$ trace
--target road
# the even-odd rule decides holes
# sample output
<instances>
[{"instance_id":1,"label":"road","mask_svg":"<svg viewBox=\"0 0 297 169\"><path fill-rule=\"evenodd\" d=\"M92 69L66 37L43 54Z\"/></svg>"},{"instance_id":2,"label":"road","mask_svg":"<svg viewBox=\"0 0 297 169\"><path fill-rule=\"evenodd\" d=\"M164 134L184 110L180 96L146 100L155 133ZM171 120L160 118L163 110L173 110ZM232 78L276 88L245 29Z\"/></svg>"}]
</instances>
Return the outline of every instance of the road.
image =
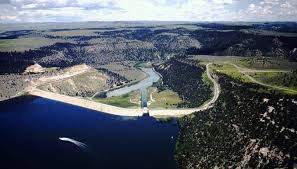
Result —
<instances>
[{"instance_id":1,"label":"road","mask_svg":"<svg viewBox=\"0 0 297 169\"><path fill-rule=\"evenodd\" d=\"M56 93L44 91L36 88L29 91L30 96L31 95L38 96L44 98L61 102L73 105L78 106L92 110L93 110L113 115L124 116L143 116L142 111L139 107L139 109L131 109L118 107L100 103L89 100L88 100L81 98L73 97Z\"/></svg>"},{"instance_id":2,"label":"road","mask_svg":"<svg viewBox=\"0 0 297 169\"><path fill-rule=\"evenodd\" d=\"M70 104L75 105L105 113L122 116L143 116L141 108L137 109L132 109L122 108L118 107L95 102L81 98L73 97L45 91L37 89L38 86L66 79L86 72L90 68L83 66L82 69L73 72L73 70L61 75L39 79L39 80L31 85L31 87L26 90L29 94L54 100L59 101ZM210 72L209 66L213 63L209 63L206 65L207 77L212 81L213 85L213 96L208 102L201 106L197 108L183 109L158 109L160 110L154 109L149 111L149 115L155 117L179 117L192 114L192 113L206 110L213 107L215 102L217 101L220 93L220 88L218 83L213 77ZM235 64L229 63L236 68L253 82L260 85L277 89L284 90L292 92L297 92L296 90L293 90L262 83L258 81L246 73L249 72L287 72L285 71L253 70L242 68Z\"/></svg>"},{"instance_id":3,"label":"road","mask_svg":"<svg viewBox=\"0 0 297 169\"><path fill-rule=\"evenodd\" d=\"M74 73L68 72L67 73L52 77L42 78L32 84L26 91L29 94L41 97L74 105L101 112L102 112L114 115L125 116L142 116L143 114L141 108L137 109L131 109L118 107L109 105L88 100L81 98L73 97L60 94L51 92L44 91L37 88L38 86L67 79L67 78L79 75L86 72L90 68L86 67L82 67L84 68ZM209 67L210 63L206 66L207 75L209 79L213 82L214 86L213 96L211 100L210 100L205 104L197 108L185 109L176 109L154 110L149 111L150 116L159 117L179 117L191 114L195 112L206 110L212 107L219 97L220 91L219 85L210 73Z\"/></svg>"},{"instance_id":4,"label":"road","mask_svg":"<svg viewBox=\"0 0 297 169\"><path fill-rule=\"evenodd\" d=\"M267 84L261 82L252 77L248 74L246 73L251 72L290 72L288 71L281 71L283 70L278 71L262 70L253 70L242 68L237 65L233 63L228 63L233 66L237 69L238 69L239 72L243 74L247 77L254 83L267 87L273 88L275 89L287 91L297 93L297 90L294 90L286 88L275 86L274 86Z\"/></svg>"},{"instance_id":5,"label":"road","mask_svg":"<svg viewBox=\"0 0 297 169\"><path fill-rule=\"evenodd\" d=\"M137 109L130 109L113 106L100 103L88 100L82 98L74 97L69 96L51 92L41 90L37 88L38 86L61 81L84 73L91 69L90 68L90 67L86 65L78 65L80 66L76 66L72 67L63 73L55 76L47 77L43 77L34 82L27 88L26 88L25 92L31 95L32 95L49 99L74 105L101 112L102 112L114 115L127 116L142 116L141 108Z\"/></svg>"},{"instance_id":6,"label":"road","mask_svg":"<svg viewBox=\"0 0 297 169\"><path fill-rule=\"evenodd\" d=\"M211 100L210 100L205 104L197 108L185 109L176 109L150 110L149 112L150 116L159 117L179 117L191 114L195 112L203 111L213 107L214 104L218 99L220 93L220 89L219 85L215 79L214 79L210 73L210 69L209 66L213 63L208 63L206 66L207 75L210 80L212 81L213 85L213 96Z\"/></svg>"}]
</instances>

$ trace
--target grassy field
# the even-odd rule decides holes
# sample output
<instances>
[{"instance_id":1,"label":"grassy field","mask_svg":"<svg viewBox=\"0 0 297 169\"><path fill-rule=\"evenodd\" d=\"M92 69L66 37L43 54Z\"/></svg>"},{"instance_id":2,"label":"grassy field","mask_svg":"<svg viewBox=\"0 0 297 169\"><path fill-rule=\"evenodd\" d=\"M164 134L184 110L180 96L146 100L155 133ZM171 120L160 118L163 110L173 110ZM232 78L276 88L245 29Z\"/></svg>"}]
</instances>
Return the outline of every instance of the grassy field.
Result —
<instances>
[{"instance_id":1,"label":"grassy field","mask_svg":"<svg viewBox=\"0 0 297 169\"><path fill-rule=\"evenodd\" d=\"M295 62L290 62L287 60L279 58L271 58L265 57L261 58L249 57L227 56L219 56L199 55L193 55L192 58L194 60L199 60L200 64L204 64L205 65L210 62L215 63L233 63L241 67L252 69L256 69L275 70L280 70L278 69L287 70L291 70L295 68L297 68L297 63Z\"/></svg>"},{"instance_id":2,"label":"grassy field","mask_svg":"<svg viewBox=\"0 0 297 169\"><path fill-rule=\"evenodd\" d=\"M243 82L251 82L245 75L241 73L233 66L229 64L225 63L218 63L210 65L210 68L215 71L226 74L227 75L237 80L239 80Z\"/></svg>"},{"instance_id":3,"label":"grassy field","mask_svg":"<svg viewBox=\"0 0 297 169\"><path fill-rule=\"evenodd\" d=\"M160 30L164 29L162 30L169 29L185 29L192 30L196 30L205 29L202 27L197 25L189 24L184 24L180 25L174 24L173 25L169 24L170 25L161 25L151 28L153 30Z\"/></svg>"},{"instance_id":4,"label":"grassy field","mask_svg":"<svg viewBox=\"0 0 297 169\"><path fill-rule=\"evenodd\" d=\"M139 62L135 64L134 67L137 68L152 68L152 63L150 62Z\"/></svg>"},{"instance_id":5,"label":"grassy field","mask_svg":"<svg viewBox=\"0 0 297 169\"><path fill-rule=\"evenodd\" d=\"M210 62L215 63L209 67L214 71L220 72L230 76L231 77L246 83L246 82L250 83L252 82L248 77L241 73L233 66L228 63L233 63L239 66L244 69L248 69L256 71L258 70L275 71L290 71L288 72L251 72L247 73L256 80L265 84L284 88L293 90L297 90L297 74L292 72L297 68L297 63L292 62L288 62L287 60L276 58L256 58L225 56L193 56L193 59L199 60L201 65L205 65ZM279 89L279 91L289 94L296 94L289 91ZM205 83L207 79L204 74ZM271 88L267 88L267 90L274 90Z\"/></svg>"},{"instance_id":6,"label":"grassy field","mask_svg":"<svg viewBox=\"0 0 297 169\"><path fill-rule=\"evenodd\" d=\"M137 100L140 100L140 92L138 91L133 91L133 92L119 96L116 96L108 98L95 98L92 100L98 102L102 103L119 107L128 108L135 108L140 107L140 102L136 104Z\"/></svg>"},{"instance_id":7,"label":"grassy field","mask_svg":"<svg viewBox=\"0 0 297 169\"><path fill-rule=\"evenodd\" d=\"M65 40L57 39L50 39L42 37L21 37L23 38L11 39L1 39L0 42L0 51L23 51L31 49L36 49L45 46L47 46L55 44L57 42L65 42Z\"/></svg>"},{"instance_id":8,"label":"grassy field","mask_svg":"<svg viewBox=\"0 0 297 169\"><path fill-rule=\"evenodd\" d=\"M274 58L243 58L236 60L232 60L232 63L234 63L240 66L241 67L243 67L251 69L257 69L274 70L291 70L295 68L297 68L297 63L295 62L288 62L288 61L284 59Z\"/></svg>"},{"instance_id":9,"label":"grassy field","mask_svg":"<svg viewBox=\"0 0 297 169\"><path fill-rule=\"evenodd\" d=\"M288 72L245 72L259 82L269 85L277 87L284 88L285 89L280 89L276 88L268 87L258 90L258 92L267 92L269 93L275 91L292 95L296 95L297 93L297 92L289 91L290 90L297 90L297 74L292 71ZM211 65L211 67L212 71L216 71L222 73L223 73L237 80L239 80L244 83L254 83L254 82L250 80L247 76L241 73L233 66L227 63L218 63ZM237 61L239 62L232 62L238 65L239 65L243 68L250 68L253 70L257 71L258 70L253 67L244 66L246 63L242 61ZM284 69L266 69L264 70L270 71L281 71ZM257 69L259 70L263 70L264 69Z\"/></svg>"},{"instance_id":10,"label":"grassy field","mask_svg":"<svg viewBox=\"0 0 297 169\"><path fill-rule=\"evenodd\" d=\"M177 93L172 91L172 90L167 89L163 91L159 92L157 90L155 87L151 87L150 89L149 87L149 94L151 95L153 100L152 101L150 97L149 99L151 104L149 106L150 109L159 108L167 108L165 109L172 108L176 108L178 103L182 102L181 97L180 99Z\"/></svg>"},{"instance_id":11,"label":"grassy field","mask_svg":"<svg viewBox=\"0 0 297 169\"><path fill-rule=\"evenodd\" d=\"M252 77L256 80L262 83L273 86L293 90L297 90L297 75L296 73L288 72L247 72L246 74L250 75ZM241 73L233 66L229 64L225 63L219 63L211 65L211 69L218 72L223 73L233 78L234 79L239 80L244 83L254 83L254 82L250 80L247 76ZM284 93L291 94L297 94L296 92L292 92L287 90L277 89L268 87L268 88L264 89L267 91L258 91L261 92L270 92L276 90L277 90ZM271 69L272 71L276 71L280 69Z\"/></svg>"},{"instance_id":12,"label":"grassy field","mask_svg":"<svg viewBox=\"0 0 297 169\"><path fill-rule=\"evenodd\" d=\"M237 60L246 59L247 57L230 56L221 56L205 55L193 55L192 54L191 59L196 60L198 60L202 62L225 62L229 61L227 62L232 62Z\"/></svg>"},{"instance_id":13,"label":"grassy field","mask_svg":"<svg viewBox=\"0 0 297 169\"><path fill-rule=\"evenodd\" d=\"M270 84L269 85L282 87L294 90L297 90L297 74L295 74L291 72L259 72L255 73L248 73L249 75L253 77L257 80L266 84Z\"/></svg>"},{"instance_id":14,"label":"grassy field","mask_svg":"<svg viewBox=\"0 0 297 169\"><path fill-rule=\"evenodd\" d=\"M77 36L94 36L99 35L95 33L101 31L99 30L95 30L79 29L77 30L66 30L60 31L46 32L47 35L58 36L66 37Z\"/></svg>"}]
</instances>

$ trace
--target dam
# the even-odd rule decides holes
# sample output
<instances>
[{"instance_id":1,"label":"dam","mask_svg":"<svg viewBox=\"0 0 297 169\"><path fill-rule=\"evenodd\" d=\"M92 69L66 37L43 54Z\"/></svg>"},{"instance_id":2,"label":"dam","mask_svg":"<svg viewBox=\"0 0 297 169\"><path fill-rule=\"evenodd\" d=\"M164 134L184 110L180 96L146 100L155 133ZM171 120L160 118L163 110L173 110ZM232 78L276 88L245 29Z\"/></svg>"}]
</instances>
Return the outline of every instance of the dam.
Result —
<instances>
[{"instance_id":1,"label":"dam","mask_svg":"<svg viewBox=\"0 0 297 169\"><path fill-rule=\"evenodd\" d=\"M69 96L51 92L44 91L36 88L37 87L32 87L31 89L26 91L29 95L37 96L53 100L70 104L74 105L93 110L104 113L121 116L132 116L137 117L145 115L156 117L179 117L191 114L191 113L206 110L212 107L218 98L220 93L219 83L214 79L209 71L209 67L210 63L206 67L207 75L209 79L213 82L214 86L212 99L200 107L187 109L155 109L149 110L147 103L147 88L160 79L159 75L151 68L144 68L150 76L142 81L132 86L129 86L115 90L111 91L108 96L116 95L118 91L123 94L129 93L133 89L141 91L141 102L142 108L124 108L105 104L92 101L84 98L74 97Z\"/></svg>"}]
</instances>

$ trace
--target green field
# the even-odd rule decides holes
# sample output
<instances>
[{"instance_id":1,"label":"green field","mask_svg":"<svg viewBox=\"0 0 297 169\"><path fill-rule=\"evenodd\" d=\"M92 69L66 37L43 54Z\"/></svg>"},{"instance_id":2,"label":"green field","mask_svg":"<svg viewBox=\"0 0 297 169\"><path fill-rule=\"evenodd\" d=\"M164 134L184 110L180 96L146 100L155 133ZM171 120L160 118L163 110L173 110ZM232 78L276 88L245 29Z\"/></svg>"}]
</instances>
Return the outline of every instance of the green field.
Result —
<instances>
[{"instance_id":1,"label":"green field","mask_svg":"<svg viewBox=\"0 0 297 169\"><path fill-rule=\"evenodd\" d=\"M244 74L239 72L235 67L227 63L218 63L210 65L210 67L211 69L220 73L223 73L237 80L244 82L251 82L250 79L247 78Z\"/></svg>"},{"instance_id":2,"label":"green field","mask_svg":"<svg viewBox=\"0 0 297 169\"><path fill-rule=\"evenodd\" d=\"M97 36L96 32L98 32L101 30L91 30L83 29L80 29L76 30L66 30L60 31L46 32L47 35L58 36L66 37L79 36Z\"/></svg>"},{"instance_id":3,"label":"green field","mask_svg":"<svg viewBox=\"0 0 297 169\"><path fill-rule=\"evenodd\" d=\"M252 57L248 57L228 56L221 56L201 55L194 55L190 58L194 60L199 60L200 64L206 65L206 64L210 62L213 63L233 63L241 67L251 69L257 69L274 70L278 70L280 69L285 70L289 70L296 69L297 67L297 63L295 62L289 62L288 60L279 58L263 57L258 58Z\"/></svg>"},{"instance_id":4,"label":"green field","mask_svg":"<svg viewBox=\"0 0 297 169\"><path fill-rule=\"evenodd\" d=\"M213 63L210 67L212 71L216 71L227 75L233 78L242 82L249 83L253 83L250 79L229 63L234 63L240 67L244 70L251 71L260 71L258 72L248 72L246 73L256 80L265 84L288 89L293 90L297 90L297 73L292 72L297 68L297 64L293 62L288 62L287 60L276 58L249 58L226 56L193 56L193 59L199 60L199 64L205 65L210 62ZM296 94L289 91L277 89L283 92L291 94ZM203 77L204 81L207 82L207 79L204 74ZM262 70L269 71L276 71L274 72L261 72ZM289 71L287 72L280 72L282 71ZM270 88L267 90L273 90Z\"/></svg>"},{"instance_id":5,"label":"green field","mask_svg":"<svg viewBox=\"0 0 297 169\"><path fill-rule=\"evenodd\" d=\"M139 91L135 91L128 94L126 94L119 96L115 96L107 98L94 98L91 100L102 103L119 107L128 108L135 108L140 106L140 104L137 104L133 102L140 99Z\"/></svg>"},{"instance_id":6,"label":"green field","mask_svg":"<svg viewBox=\"0 0 297 169\"><path fill-rule=\"evenodd\" d=\"M22 38L12 39L0 39L0 51L20 51L20 52L31 49L36 49L45 46L47 46L55 44L57 42L66 42L66 40L58 39L52 39L41 37L20 37Z\"/></svg>"},{"instance_id":7,"label":"green field","mask_svg":"<svg viewBox=\"0 0 297 169\"><path fill-rule=\"evenodd\" d=\"M236 60L232 60L232 63L234 63L241 67L250 68L248 69L253 69L278 70L291 70L295 68L297 68L297 63L295 62L290 62L284 59L276 58L246 58L242 59L243 58Z\"/></svg>"},{"instance_id":8,"label":"green field","mask_svg":"<svg viewBox=\"0 0 297 169\"><path fill-rule=\"evenodd\" d=\"M283 87L288 89L297 90L297 75L296 73L288 72L258 72L256 73L248 73L249 75L253 77L257 80L263 83L275 86Z\"/></svg>"},{"instance_id":9,"label":"green field","mask_svg":"<svg viewBox=\"0 0 297 169\"><path fill-rule=\"evenodd\" d=\"M152 67L152 63L150 62L137 62L134 66L134 67L139 69L142 68L151 68Z\"/></svg>"},{"instance_id":10,"label":"green field","mask_svg":"<svg viewBox=\"0 0 297 169\"><path fill-rule=\"evenodd\" d=\"M259 82L269 85L286 89L293 90L297 90L297 74L292 72L245 72ZM250 80L247 76L242 73L241 73L233 66L229 64L225 63L220 63L222 64L215 64L211 65L211 68L215 71L226 74L234 79L238 80L244 83L254 83L254 82ZM289 91L275 88L268 87L266 91L271 91L276 90L289 94L296 94L296 92ZM282 71L279 69L270 69L268 70L275 71Z\"/></svg>"},{"instance_id":11,"label":"green field","mask_svg":"<svg viewBox=\"0 0 297 169\"><path fill-rule=\"evenodd\" d=\"M167 89L160 92L156 91L156 88L151 87L149 90L149 92L152 96L153 100L150 100L151 104L149 106L150 109L159 108L176 108L178 103L181 103L182 101L181 99L176 92L174 92L171 90Z\"/></svg>"}]
</instances>

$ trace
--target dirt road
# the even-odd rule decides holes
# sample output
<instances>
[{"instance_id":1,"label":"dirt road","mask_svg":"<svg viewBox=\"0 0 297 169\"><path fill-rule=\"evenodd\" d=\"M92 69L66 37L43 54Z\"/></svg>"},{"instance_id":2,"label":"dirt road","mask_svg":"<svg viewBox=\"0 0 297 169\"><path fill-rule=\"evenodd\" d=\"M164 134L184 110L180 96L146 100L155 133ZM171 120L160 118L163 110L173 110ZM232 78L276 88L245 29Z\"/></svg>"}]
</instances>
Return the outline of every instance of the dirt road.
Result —
<instances>
[{"instance_id":1,"label":"dirt road","mask_svg":"<svg viewBox=\"0 0 297 169\"><path fill-rule=\"evenodd\" d=\"M217 100L219 96L220 92L220 88L218 83L217 82L210 73L210 71L209 66L213 63L209 63L206 65L207 71L206 69L208 78L212 81L213 85L213 96L211 100L210 100L205 104L197 108L185 109L176 109L150 110L149 112L150 116L159 117L179 117L191 114L195 112L197 112L209 109L209 108L213 107L214 104Z\"/></svg>"},{"instance_id":2,"label":"dirt road","mask_svg":"<svg viewBox=\"0 0 297 169\"><path fill-rule=\"evenodd\" d=\"M115 115L126 116L142 116L141 108L137 109L132 109L122 108L95 102L81 98L73 97L56 93L44 91L36 88L39 87L37 86L44 85L50 83L61 81L71 77L79 75L91 69L89 66L85 65L79 65L66 69L65 72L56 76L48 77L43 77L34 82L24 91L28 93L28 94L45 98L70 104L82 107L89 109L106 113Z\"/></svg>"}]
</instances>

